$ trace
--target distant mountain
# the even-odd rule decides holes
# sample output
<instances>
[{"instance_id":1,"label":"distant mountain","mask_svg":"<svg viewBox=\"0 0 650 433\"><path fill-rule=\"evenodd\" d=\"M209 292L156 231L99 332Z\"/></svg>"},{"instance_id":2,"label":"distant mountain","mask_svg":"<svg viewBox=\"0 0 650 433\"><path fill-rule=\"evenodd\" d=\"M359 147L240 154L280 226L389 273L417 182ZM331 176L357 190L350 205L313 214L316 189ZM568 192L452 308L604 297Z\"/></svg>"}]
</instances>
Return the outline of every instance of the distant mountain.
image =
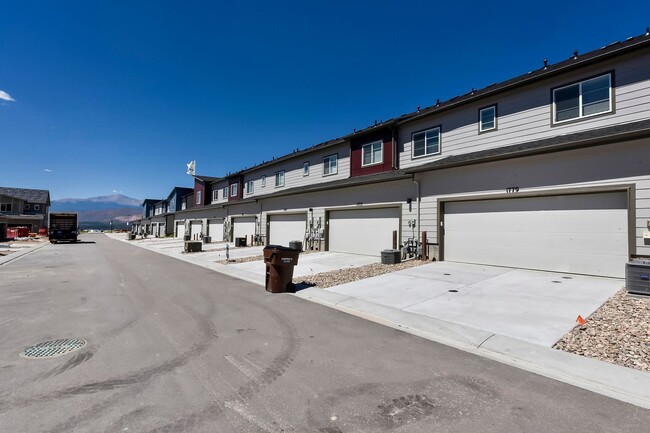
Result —
<instances>
[{"instance_id":1,"label":"distant mountain","mask_svg":"<svg viewBox=\"0 0 650 433\"><path fill-rule=\"evenodd\" d=\"M107 196L93 197L84 199L78 198L66 198L52 201L50 210L54 212L64 212L68 211L75 212L122 208L141 209L142 200L136 199L122 195L117 194Z\"/></svg>"},{"instance_id":2,"label":"distant mountain","mask_svg":"<svg viewBox=\"0 0 650 433\"><path fill-rule=\"evenodd\" d=\"M142 216L142 200L116 194L107 196L93 197L84 199L76 198L68 198L57 200L51 202L50 212L74 212L78 214L80 226L91 227L96 226L100 227L109 226L112 220L114 226L125 226L127 221L129 222L138 219Z\"/></svg>"}]
</instances>

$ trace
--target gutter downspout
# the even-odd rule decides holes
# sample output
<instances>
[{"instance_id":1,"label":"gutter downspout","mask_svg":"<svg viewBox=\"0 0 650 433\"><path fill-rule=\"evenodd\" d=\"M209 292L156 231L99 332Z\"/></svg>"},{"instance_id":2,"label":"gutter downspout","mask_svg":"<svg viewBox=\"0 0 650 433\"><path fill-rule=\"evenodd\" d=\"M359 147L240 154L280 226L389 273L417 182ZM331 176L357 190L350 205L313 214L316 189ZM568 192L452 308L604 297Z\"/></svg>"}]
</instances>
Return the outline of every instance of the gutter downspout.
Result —
<instances>
[{"instance_id":1,"label":"gutter downspout","mask_svg":"<svg viewBox=\"0 0 650 433\"><path fill-rule=\"evenodd\" d=\"M420 229L420 204L421 200L420 193L420 182L417 180L415 180L415 174L416 176L415 172L412 177L413 184L414 182L416 186L416 195L417 203L416 201L417 211L416 221L417 227L417 234L419 240L421 236Z\"/></svg>"}]
</instances>

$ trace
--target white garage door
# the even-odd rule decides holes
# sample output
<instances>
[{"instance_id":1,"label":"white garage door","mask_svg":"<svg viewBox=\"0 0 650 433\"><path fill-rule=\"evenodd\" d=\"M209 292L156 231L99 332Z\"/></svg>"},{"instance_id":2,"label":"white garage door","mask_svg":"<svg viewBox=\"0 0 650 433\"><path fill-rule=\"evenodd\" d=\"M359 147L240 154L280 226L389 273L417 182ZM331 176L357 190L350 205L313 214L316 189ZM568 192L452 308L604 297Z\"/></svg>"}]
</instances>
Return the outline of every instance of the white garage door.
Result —
<instances>
[{"instance_id":1,"label":"white garage door","mask_svg":"<svg viewBox=\"0 0 650 433\"><path fill-rule=\"evenodd\" d=\"M208 221L208 232L212 242L219 242L223 240L223 219L212 219Z\"/></svg>"},{"instance_id":2,"label":"white garage door","mask_svg":"<svg viewBox=\"0 0 650 433\"><path fill-rule=\"evenodd\" d=\"M399 231L399 218L400 212L399 208L381 208L376 209L329 211L329 217L328 238L330 251L343 252L380 256L382 250L393 248L393 231Z\"/></svg>"},{"instance_id":3,"label":"white garage door","mask_svg":"<svg viewBox=\"0 0 650 433\"><path fill-rule=\"evenodd\" d=\"M176 225L176 237L181 238L183 238L185 234L185 226L184 222L180 222L180 221L175 223Z\"/></svg>"},{"instance_id":4,"label":"white garage door","mask_svg":"<svg viewBox=\"0 0 650 433\"><path fill-rule=\"evenodd\" d=\"M268 216L269 220L269 244L276 245L289 246L289 242L297 240L303 242L306 229L306 214L302 213L303 214L290 214L270 215Z\"/></svg>"},{"instance_id":5,"label":"white garage door","mask_svg":"<svg viewBox=\"0 0 650 433\"><path fill-rule=\"evenodd\" d=\"M447 202L444 207L444 260L593 275L615 277L624 277L624 265L628 259L627 199L625 192L606 193L460 202Z\"/></svg>"},{"instance_id":6,"label":"white garage door","mask_svg":"<svg viewBox=\"0 0 650 433\"><path fill-rule=\"evenodd\" d=\"M190 224L190 231L191 239L196 240L194 239L199 239L200 235L202 231L202 222L200 221L192 221Z\"/></svg>"},{"instance_id":7,"label":"white garage door","mask_svg":"<svg viewBox=\"0 0 650 433\"><path fill-rule=\"evenodd\" d=\"M241 217L237 218L233 218L233 242L235 238L246 237L247 241L247 245L251 245L251 238L255 233L255 217Z\"/></svg>"}]
</instances>

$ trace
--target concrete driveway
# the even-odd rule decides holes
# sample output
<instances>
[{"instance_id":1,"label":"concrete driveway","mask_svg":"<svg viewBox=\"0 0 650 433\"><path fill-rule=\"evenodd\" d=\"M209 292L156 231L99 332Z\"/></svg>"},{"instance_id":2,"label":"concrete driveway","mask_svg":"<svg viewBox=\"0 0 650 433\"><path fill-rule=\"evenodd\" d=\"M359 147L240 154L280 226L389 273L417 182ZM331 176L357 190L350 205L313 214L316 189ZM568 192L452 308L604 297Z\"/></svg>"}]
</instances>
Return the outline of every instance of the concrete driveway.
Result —
<instances>
[{"instance_id":1,"label":"concrete driveway","mask_svg":"<svg viewBox=\"0 0 650 433\"><path fill-rule=\"evenodd\" d=\"M592 313L610 297L624 286L624 281L620 279L596 277L447 262L435 262L429 264L329 288L325 290L414 313L550 347L572 328L578 315L586 317Z\"/></svg>"}]
</instances>

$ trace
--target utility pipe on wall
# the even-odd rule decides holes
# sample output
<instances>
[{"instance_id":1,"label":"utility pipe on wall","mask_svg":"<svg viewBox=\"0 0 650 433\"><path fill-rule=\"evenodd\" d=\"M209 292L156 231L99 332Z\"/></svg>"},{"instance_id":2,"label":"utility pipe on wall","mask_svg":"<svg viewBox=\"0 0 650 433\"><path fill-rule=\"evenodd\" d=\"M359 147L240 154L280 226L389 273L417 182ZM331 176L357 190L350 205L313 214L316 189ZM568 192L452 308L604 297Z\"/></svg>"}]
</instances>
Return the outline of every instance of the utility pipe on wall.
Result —
<instances>
[{"instance_id":1,"label":"utility pipe on wall","mask_svg":"<svg viewBox=\"0 0 650 433\"><path fill-rule=\"evenodd\" d=\"M419 239L421 235L420 232L420 203L421 199L420 194L420 185L419 181L415 179L416 174L414 173L412 177L413 184L414 182L416 186L416 207L417 205L416 216L417 235L416 239Z\"/></svg>"}]
</instances>

